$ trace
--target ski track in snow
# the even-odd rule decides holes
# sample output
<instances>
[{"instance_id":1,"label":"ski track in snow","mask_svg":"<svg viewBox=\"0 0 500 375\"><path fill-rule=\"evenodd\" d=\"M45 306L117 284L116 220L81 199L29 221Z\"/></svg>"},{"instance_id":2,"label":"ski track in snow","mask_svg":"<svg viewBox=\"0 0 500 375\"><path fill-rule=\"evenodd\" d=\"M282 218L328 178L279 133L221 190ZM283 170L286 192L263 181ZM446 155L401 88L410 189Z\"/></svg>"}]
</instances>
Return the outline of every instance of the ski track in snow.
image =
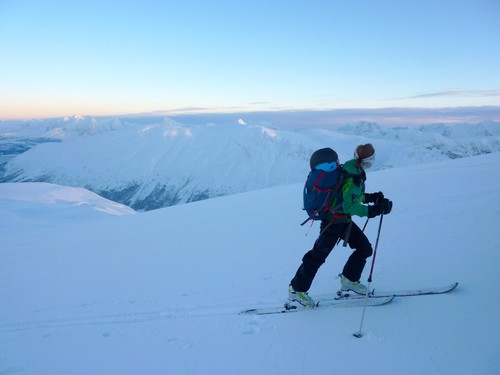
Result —
<instances>
[{"instance_id":1,"label":"ski track in snow","mask_svg":"<svg viewBox=\"0 0 500 375\"><path fill-rule=\"evenodd\" d=\"M95 315L89 314L79 314L85 316L75 317L67 317L56 319L25 321L17 323L5 324L0 324L0 332L13 332L37 329L86 326L105 325L135 324L182 318L199 318L226 315L240 315L246 308L244 304L236 305L221 304L212 306L193 306L187 307L169 308L152 311L147 311L130 313L110 314ZM356 300L355 304L351 306L344 306L341 300L338 306L322 306L320 310L327 309L350 308L359 307L364 305L363 300ZM252 308L264 309L277 307L279 303L258 304ZM317 313L317 311L298 310L297 313ZM86 303L82 308L89 309L93 308ZM284 305L285 301L280 304Z\"/></svg>"},{"instance_id":2,"label":"ski track in snow","mask_svg":"<svg viewBox=\"0 0 500 375\"><path fill-rule=\"evenodd\" d=\"M216 308L208 309L204 308L194 309L169 309L157 311L120 314L116 314L87 316L76 318L68 318L54 319L8 324L0 324L0 331L8 332L12 332L35 329L84 326L103 325L135 324L179 318L184 318L203 317L228 314L233 313L237 315L238 311L234 309L224 309Z\"/></svg>"}]
</instances>

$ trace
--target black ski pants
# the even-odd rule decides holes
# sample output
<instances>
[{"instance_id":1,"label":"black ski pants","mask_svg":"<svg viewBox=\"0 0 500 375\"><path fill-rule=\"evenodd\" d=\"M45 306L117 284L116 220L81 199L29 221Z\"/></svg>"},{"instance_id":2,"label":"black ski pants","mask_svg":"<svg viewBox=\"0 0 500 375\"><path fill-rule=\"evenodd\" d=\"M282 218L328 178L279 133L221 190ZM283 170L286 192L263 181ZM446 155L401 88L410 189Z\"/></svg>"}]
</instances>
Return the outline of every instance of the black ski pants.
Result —
<instances>
[{"instance_id":1,"label":"black ski pants","mask_svg":"<svg viewBox=\"0 0 500 375\"><path fill-rule=\"evenodd\" d=\"M339 239L344 239L349 223L331 224L327 221L323 220L321 224L320 234L312 249L305 254L301 264L291 282L293 289L302 292L307 292L310 288L317 271L324 262ZM353 252L348 259L343 269L343 275L351 281L359 281L363 270L366 263L366 259L371 256L373 252L371 244L361 229L353 222L352 223L348 243Z\"/></svg>"}]
</instances>

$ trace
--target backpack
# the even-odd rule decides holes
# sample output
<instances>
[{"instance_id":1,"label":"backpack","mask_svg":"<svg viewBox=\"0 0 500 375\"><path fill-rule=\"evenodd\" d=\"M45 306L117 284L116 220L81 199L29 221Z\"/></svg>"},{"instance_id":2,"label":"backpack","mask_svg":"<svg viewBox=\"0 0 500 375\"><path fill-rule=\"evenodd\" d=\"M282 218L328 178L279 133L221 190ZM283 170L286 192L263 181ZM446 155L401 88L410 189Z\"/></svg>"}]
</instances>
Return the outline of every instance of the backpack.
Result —
<instances>
[{"instance_id":1,"label":"backpack","mask_svg":"<svg viewBox=\"0 0 500 375\"><path fill-rule=\"evenodd\" d=\"M335 212L338 208L342 206L342 191L341 187L343 183L345 175L341 165L338 164L337 154L330 148L318 150L311 157L311 170L307 177L303 192L303 209L308 213L308 218L300 225L303 225L310 220L321 220L327 217L329 213Z\"/></svg>"},{"instance_id":2,"label":"backpack","mask_svg":"<svg viewBox=\"0 0 500 375\"><path fill-rule=\"evenodd\" d=\"M300 225L304 225L308 220L321 220L325 218L329 212L333 212L337 209L342 206L342 191L341 187L344 179L344 173L341 167L331 172L327 172L320 170L314 170L310 172L306 180L303 193L303 209L308 213L308 218ZM333 202L334 207L330 206Z\"/></svg>"}]
</instances>

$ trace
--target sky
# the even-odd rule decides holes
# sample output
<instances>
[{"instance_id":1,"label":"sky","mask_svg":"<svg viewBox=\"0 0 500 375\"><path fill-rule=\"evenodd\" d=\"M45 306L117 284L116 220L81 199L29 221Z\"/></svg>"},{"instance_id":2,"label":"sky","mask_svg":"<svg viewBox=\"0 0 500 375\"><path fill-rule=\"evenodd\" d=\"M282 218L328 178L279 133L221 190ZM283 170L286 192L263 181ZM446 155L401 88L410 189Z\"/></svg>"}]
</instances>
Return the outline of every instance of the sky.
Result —
<instances>
[{"instance_id":1,"label":"sky","mask_svg":"<svg viewBox=\"0 0 500 375\"><path fill-rule=\"evenodd\" d=\"M398 108L500 107L500 0L420 0L397 1L389 0L313 1L286 0L153 1L122 1L92 0L73 2L46 0L0 0L0 120L56 117L72 115L112 115L159 112L182 114L205 112L223 113L240 111L343 110Z\"/></svg>"}]
</instances>

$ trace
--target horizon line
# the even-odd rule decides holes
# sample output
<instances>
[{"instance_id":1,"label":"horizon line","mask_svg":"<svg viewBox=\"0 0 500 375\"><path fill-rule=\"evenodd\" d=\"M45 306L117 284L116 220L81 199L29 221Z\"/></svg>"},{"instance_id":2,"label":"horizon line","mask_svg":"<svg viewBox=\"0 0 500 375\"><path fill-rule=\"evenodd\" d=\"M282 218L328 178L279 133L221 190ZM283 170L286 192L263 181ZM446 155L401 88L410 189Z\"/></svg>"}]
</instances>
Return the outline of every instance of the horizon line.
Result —
<instances>
[{"instance_id":1,"label":"horizon line","mask_svg":"<svg viewBox=\"0 0 500 375\"><path fill-rule=\"evenodd\" d=\"M55 116L0 118L0 125L4 122L17 122L51 120L82 117L101 118L152 118L157 117L184 118L201 118L205 117L222 120L232 116L245 116L256 122L273 120L286 123L300 121L311 121L310 125L318 124L359 121L366 121L404 124L408 122L412 124L416 122L420 124L432 122L478 122L490 120L495 121L500 121L500 106L488 105L478 106L421 107L411 107L395 106L372 108L367 107L353 108L318 108L278 107L262 109L239 107L183 107L165 110L155 110L151 111L113 114L70 114ZM279 116L285 117L280 120Z\"/></svg>"}]
</instances>

